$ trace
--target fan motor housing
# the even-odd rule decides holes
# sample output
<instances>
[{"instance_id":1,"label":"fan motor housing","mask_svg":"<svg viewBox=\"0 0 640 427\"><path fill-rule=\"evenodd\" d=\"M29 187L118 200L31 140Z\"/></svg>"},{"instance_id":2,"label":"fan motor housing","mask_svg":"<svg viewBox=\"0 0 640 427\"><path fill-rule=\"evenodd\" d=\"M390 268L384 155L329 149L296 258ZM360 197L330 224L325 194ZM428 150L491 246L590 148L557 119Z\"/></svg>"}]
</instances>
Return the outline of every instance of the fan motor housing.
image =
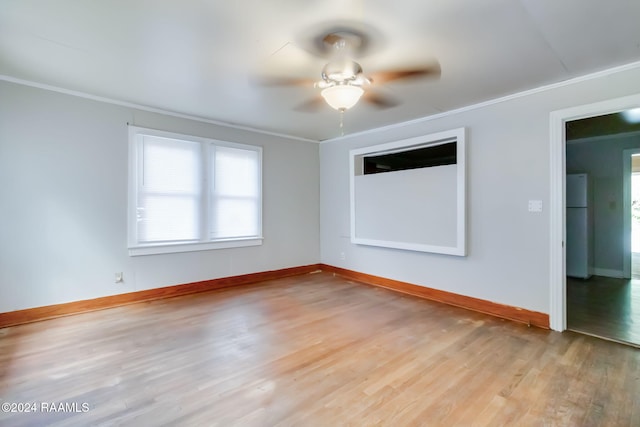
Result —
<instances>
[{"instance_id":1,"label":"fan motor housing","mask_svg":"<svg viewBox=\"0 0 640 427\"><path fill-rule=\"evenodd\" d=\"M362 73L362 67L355 61L347 59L336 61L331 61L324 66L322 72L322 77L324 81L342 82L346 82L351 80L355 80L358 75Z\"/></svg>"}]
</instances>

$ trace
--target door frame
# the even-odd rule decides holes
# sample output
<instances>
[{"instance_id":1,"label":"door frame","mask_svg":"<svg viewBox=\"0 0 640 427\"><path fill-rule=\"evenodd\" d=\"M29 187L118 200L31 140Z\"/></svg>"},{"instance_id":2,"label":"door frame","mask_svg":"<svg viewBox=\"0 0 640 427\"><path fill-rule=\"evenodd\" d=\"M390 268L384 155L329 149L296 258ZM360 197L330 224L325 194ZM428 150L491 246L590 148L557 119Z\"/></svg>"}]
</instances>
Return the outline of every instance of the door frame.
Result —
<instances>
[{"instance_id":1,"label":"door frame","mask_svg":"<svg viewBox=\"0 0 640 427\"><path fill-rule=\"evenodd\" d=\"M628 109L640 107L640 94L627 96L550 112L550 257L550 328L557 331L566 331L566 251L564 243L566 239L566 197L565 193L566 163L566 144L565 125L567 121L582 119L602 115L619 112Z\"/></svg>"}]
</instances>

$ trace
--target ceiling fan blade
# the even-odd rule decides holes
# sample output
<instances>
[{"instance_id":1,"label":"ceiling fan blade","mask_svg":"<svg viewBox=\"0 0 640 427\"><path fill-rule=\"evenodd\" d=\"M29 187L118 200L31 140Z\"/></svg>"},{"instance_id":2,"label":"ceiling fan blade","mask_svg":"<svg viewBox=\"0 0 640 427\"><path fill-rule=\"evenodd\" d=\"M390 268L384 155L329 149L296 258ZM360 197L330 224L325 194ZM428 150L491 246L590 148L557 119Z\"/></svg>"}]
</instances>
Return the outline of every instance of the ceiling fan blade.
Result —
<instances>
[{"instance_id":1,"label":"ceiling fan blade","mask_svg":"<svg viewBox=\"0 0 640 427\"><path fill-rule=\"evenodd\" d=\"M367 91L362 98L369 103L380 109L385 109L394 107L400 104L399 101L389 96L385 96L371 91Z\"/></svg>"},{"instance_id":2,"label":"ceiling fan blade","mask_svg":"<svg viewBox=\"0 0 640 427\"><path fill-rule=\"evenodd\" d=\"M322 107L326 105L324 99L318 96L318 97L309 100L293 108L293 110L299 112L311 113L319 111Z\"/></svg>"},{"instance_id":3,"label":"ceiling fan blade","mask_svg":"<svg viewBox=\"0 0 640 427\"><path fill-rule=\"evenodd\" d=\"M251 80L253 84L261 86L294 86L309 87L313 87L316 81L312 79L306 78L284 77L269 76L259 76L257 77L253 77Z\"/></svg>"},{"instance_id":4,"label":"ceiling fan blade","mask_svg":"<svg viewBox=\"0 0 640 427\"><path fill-rule=\"evenodd\" d=\"M424 67L404 69L392 70L377 72L370 74L369 78L375 83L386 83L392 81L404 79L427 77L436 78L440 76L441 70L439 63L435 62L432 64Z\"/></svg>"}]
</instances>

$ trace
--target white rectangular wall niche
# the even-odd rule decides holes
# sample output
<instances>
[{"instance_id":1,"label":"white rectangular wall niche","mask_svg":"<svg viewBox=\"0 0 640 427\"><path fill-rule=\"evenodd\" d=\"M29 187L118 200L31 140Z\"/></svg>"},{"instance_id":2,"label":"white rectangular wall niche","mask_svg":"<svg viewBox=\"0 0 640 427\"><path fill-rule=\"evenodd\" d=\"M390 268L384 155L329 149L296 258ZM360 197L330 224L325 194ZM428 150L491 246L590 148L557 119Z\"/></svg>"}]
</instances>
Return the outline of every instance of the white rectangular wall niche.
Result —
<instances>
[{"instance_id":1,"label":"white rectangular wall niche","mask_svg":"<svg viewBox=\"0 0 640 427\"><path fill-rule=\"evenodd\" d=\"M465 206L465 128L448 131L352 150L350 156L351 243L461 256L466 256L465 237L466 211Z\"/></svg>"}]
</instances>

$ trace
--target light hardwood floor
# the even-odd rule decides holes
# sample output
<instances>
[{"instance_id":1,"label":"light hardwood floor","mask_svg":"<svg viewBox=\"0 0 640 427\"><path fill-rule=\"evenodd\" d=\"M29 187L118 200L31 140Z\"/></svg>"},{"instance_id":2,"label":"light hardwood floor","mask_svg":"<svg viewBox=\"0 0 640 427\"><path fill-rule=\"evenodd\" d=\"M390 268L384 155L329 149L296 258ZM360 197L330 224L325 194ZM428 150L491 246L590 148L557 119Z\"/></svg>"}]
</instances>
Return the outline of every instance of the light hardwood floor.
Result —
<instances>
[{"instance_id":1,"label":"light hardwood floor","mask_svg":"<svg viewBox=\"0 0 640 427\"><path fill-rule=\"evenodd\" d=\"M469 425L566 426L640 426L640 353L637 349L569 332L560 334L352 282L326 273L317 273L235 288L134 305L14 327L0 330L0 399L4 402L37 402L89 404L88 413L0 413L0 426L85 426L89 425L166 426L341 426Z\"/></svg>"}]
</instances>

